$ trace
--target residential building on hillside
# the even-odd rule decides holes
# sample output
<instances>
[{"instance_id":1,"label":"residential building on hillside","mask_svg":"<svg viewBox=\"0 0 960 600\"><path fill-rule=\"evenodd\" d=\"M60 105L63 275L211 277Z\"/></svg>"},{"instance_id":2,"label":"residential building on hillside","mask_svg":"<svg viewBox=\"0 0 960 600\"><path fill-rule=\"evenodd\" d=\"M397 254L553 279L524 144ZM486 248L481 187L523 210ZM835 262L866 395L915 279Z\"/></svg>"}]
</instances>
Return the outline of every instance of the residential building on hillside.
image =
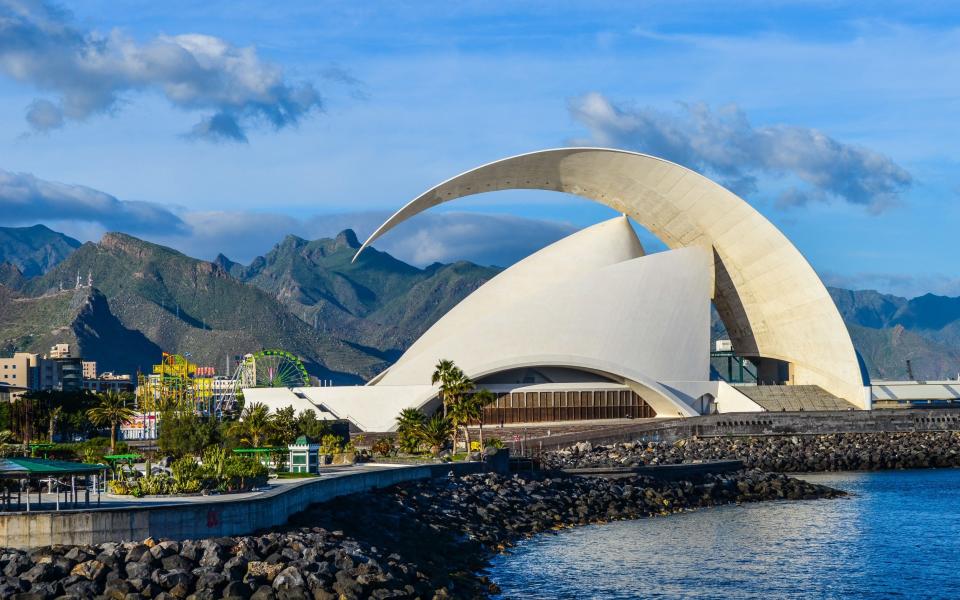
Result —
<instances>
[{"instance_id":1,"label":"residential building on hillside","mask_svg":"<svg viewBox=\"0 0 960 600\"><path fill-rule=\"evenodd\" d=\"M83 378L86 380L89 379L97 379L97 365L96 361L82 361Z\"/></svg>"},{"instance_id":2,"label":"residential building on hillside","mask_svg":"<svg viewBox=\"0 0 960 600\"><path fill-rule=\"evenodd\" d=\"M51 347L49 354L49 358L56 359L71 358L72 356L71 352L70 345L65 343L58 343Z\"/></svg>"}]
</instances>

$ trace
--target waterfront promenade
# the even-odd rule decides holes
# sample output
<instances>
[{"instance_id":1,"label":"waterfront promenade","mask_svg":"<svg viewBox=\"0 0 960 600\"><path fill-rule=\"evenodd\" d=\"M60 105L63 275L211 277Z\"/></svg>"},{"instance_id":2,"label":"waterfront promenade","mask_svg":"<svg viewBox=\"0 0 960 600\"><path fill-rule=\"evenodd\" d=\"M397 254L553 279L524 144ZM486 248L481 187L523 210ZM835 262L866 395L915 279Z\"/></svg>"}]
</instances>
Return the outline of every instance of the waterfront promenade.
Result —
<instances>
[{"instance_id":1,"label":"waterfront promenade","mask_svg":"<svg viewBox=\"0 0 960 600\"><path fill-rule=\"evenodd\" d=\"M93 508L0 513L0 547L24 548L60 544L78 545L157 538L180 539L241 535L285 524L291 515L304 510L312 504L349 494L374 490L403 482L436 477L453 471L459 475L482 471L483 463L457 463L451 464L408 465L367 464L333 468L323 472L319 477L295 480L273 480L267 489L241 494L155 498L122 498L102 495L100 506Z\"/></svg>"}]
</instances>

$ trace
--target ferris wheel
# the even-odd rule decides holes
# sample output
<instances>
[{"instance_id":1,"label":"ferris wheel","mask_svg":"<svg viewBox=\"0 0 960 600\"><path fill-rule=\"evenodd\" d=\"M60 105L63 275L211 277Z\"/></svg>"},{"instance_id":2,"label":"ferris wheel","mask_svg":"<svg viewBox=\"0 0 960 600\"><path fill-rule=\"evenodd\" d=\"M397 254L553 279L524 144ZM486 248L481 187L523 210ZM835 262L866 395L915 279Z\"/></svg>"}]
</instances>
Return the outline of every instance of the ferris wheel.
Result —
<instances>
[{"instance_id":1,"label":"ferris wheel","mask_svg":"<svg viewBox=\"0 0 960 600\"><path fill-rule=\"evenodd\" d=\"M309 385L309 377L303 364L296 356L287 351L276 349L266 349L255 353L246 355L238 368L238 375L244 387L303 387Z\"/></svg>"},{"instance_id":2,"label":"ferris wheel","mask_svg":"<svg viewBox=\"0 0 960 600\"><path fill-rule=\"evenodd\" d=\"M214 397L213 412L218 416L235 409L238 393L244 388L267 387L285 388L304 387L309 385L309 376L302 362L292 353L278 349L265 349L254 353L245 355L238 360L235 372Z\"/></svg>"}]
</instances>

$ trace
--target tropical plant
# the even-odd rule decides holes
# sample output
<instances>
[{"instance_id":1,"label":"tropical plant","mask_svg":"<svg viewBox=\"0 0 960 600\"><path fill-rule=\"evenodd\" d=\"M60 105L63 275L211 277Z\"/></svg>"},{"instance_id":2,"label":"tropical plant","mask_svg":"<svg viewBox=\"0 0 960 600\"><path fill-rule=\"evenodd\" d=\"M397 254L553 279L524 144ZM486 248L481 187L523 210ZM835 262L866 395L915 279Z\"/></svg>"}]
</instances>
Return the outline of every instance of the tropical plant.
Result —
<instances>
[{"instance_id":1,"label":"tropical plant","mask_svg":"<svg viewBox=\"0 0 960 600\"><path fill-rule=\"evenodd\" d=\"M305 409L298 414L296 423L297 435L302 435L311 440L319 440L325 435L330 433L330 425L324 420L318 419L316 411L309 409Z\"/></svg>"},{"instance_id":2,"label":"tropical plant","mask_svg":"<svg viewBox=\"0 0 960 600\"><path fill-rule=\"evenodd\" d=\"M386 457L390 456L395 452L394 438L390 436L387 436L376 441L372 447L372 451L376 454Z\"/></svg>"},{"instance_id":3,"label":"tropical plant","mask_svg":"<svg viewBox=\"0 0 960 600\"><path fill-rule=\"evenodd\" d=\"M400 414L396 417L397 432L415 430L423 425L426 420L426 416L421 410L414 408L406 408L401 410Z\"/></svg>"},{"instance_id":4,"label":"tropical plant","mask_svg":"<svg viewBox=\"0 0 960 600\"><path fill-rule=\"evenodd\" d=\"M213 478L219 480L224 476L225 466L227 455L227 450L220 446L213 446L208 448L204 451L202 459L203 465L209 475Z\"/></svg>"},{"instance_id":5,"label":"tropical plant","mask_svg":"<svg viewBox=\"0 0 960 600\"><path fill-rule=\"evenodd\" d=\"M460 396L450 403L447 417L448 416L453 427L452 438L453 453L457 453L457 448L458 434L461 428L464 430L468 454L469 452L469 430L468 426L471 409L469 397Z\"/></svg>"},{"instance_id":6,"label":"tropical plant","mask_svg":"<svg viewBox=\"0 0 960 600\"><path fill-rule=\"evenodd\" d=\"M170 467L172 476L170 486L172 493L192 493L199 492L203 487L203 469L196 461L193 457L187 456L179 459L173 462Z\"/></svg>"},{"instance_id":7,"label":"tropical plant","mask_svg":"<svg viewBox=\"0 0 960 600\"><path fill-rule=\"evenodd\" d=\"M53 406L48 413L48 437L51 444L54 440L54 436L57 422L61 418L63 411L63 406Z\"/></svg>"},{"instance_id":8,"label":"tropical plant","mask_svg":"<svg viewBox=\"0 0 960 600\"><path fill-rule=\"evenodd\" d=\"M279 445L285 446L291 443L296 439L298 434L297 419L294 406L289 406L277 410L272 417L272 433L275 440Z\"/></svg>"},{"instance_id":9,"label":"tropical plant","mask_svg":"<svg viewBox=\"0 0 960 600\"><path fill-rule=\"evenodd\" d=\"M419 430L420 436L424 443L429 445L432 454L437 455L446 444L450 438L454 428L450 419L438 413L424 423Z\"/></svg>"},{"instance_id":10,"label":"tropical plant","mask_svg":"<svg viewBox=\"0 0 960 600\"><path fill-rule=\"evenodd\" d=\"M400 450L407 453L414 453L418 451L422 442L422 438L420 437L421 429L426 421L426 417L424 413L418 409L412 408L407 408L402 410L396 419L397 427L397 440Z\"/></svg>"},{"instance_id":11,"label":"tropical plant","mask_svg":"<svg viewBox=\"0 0 960 600\"><path fill-rule=\"evenodd\" d=\"M343 442L341 437L333 434L327 434L322 437L320 443L319 454L336 454L342 452L343 448Z\"/></svg>"},{"instance_id":12,"label":"tropical plant","mask_svg":"<svg viewBox=\"0 0 960 600\"><path fill-rule=\"evenodd\" d=\"M452 435L453 448L455 453L457 448L457 438L460 427L463 427L466 432L468 452L469 450L469 432L466 426L470 420L473 410L468 400L467 393L474 388L473 382L458 368L454 368L445 386L444 397L447 402L448 409L446 416L450 417L454 425Z\"/></svg>"},{"instance_id":13,"label":"tropical plant","mask_svg":"<svg viewBox=\"0 0 960 600\"><path fill-rule=\"evenodd\" d=\"M497 395L485 388L481 388L471 395L471 400L474 404L474 420L478 423L479 429L479 442L481 449L486 447L484 442L483 431L485 408L496 401Z\"/></svg>"},{"instance_id":14,"label":"tropical plant","mask_svg":"<svg viewBox=\"0 0 960 600\"><path fill-rule=\"evenodd\" d=\"M136 487L142 495L165 495L171 493L172 489L172 478L167 473L162 472L154 474L147 474L137 480ZM135 497L138 494L134 493Z\"/></svg>"},{"instance_id":15,"label":"tropical plant","mask_svg":"<svg viewBox=\"0 0 960 600\"><path fill-rule=\"evenodd\" d=\"M487 447L497 449L501 449L505 448L505 443L500 438L496 437L491 437L486 440L485 448Z\"/></svg>"},{"instance_id":16,"label":"tropical plant","mask_svg":"<svg viewBox=\"0 0 960 600\"><path fill-rule=\"evenodd\" d=\"M115 479L108 482L108 486L111 493L119 495L126 495L131 494L132 489L126 480L122 479Z\"/></svg>"},{"instance_id":17,"label":"tropical plant","mask_svg":"<svg viewBox=\"0 0 960 600\"><path fill-rule=\"evenodd\" d=\"M192 410L184 410L168 409L161 413L159 432L158 445L162 452L176 456L196 455L202 452L206 448L222 444L221 436L219 427L215 420L202 417Z\"/></svg>"},{"instance_id":18,"label":"tropical plant","mask_svg":"<svg viewBox=\"0 0 960 600\"><path fill-rule=\"evenodd\" d=\"M273 430L273 421L272 417L269 413L269 409L265 404L255 402L246 406L243 411L241 418L235 425L242 443L255 447L261 447L270 435Z\"/></svg>"},{"instance_id":19,"label":"tropical plant","mask_svg":"<svg viewBox=\"0 0 960 600\"><path fill-rule=\"evenodd\" d=\"M244 457L234 454L226 459L224 467L224 478L220 483L221 489L230 490L246 489L254 485L261 485L266 482L268 475L268 469L258 460L254 458Z\"/></svg>"},{"instance_id":20,"label":"tropical plant","mask_svg":"<svg viewBox=\"0 0 960 600\"><path fill-rule=\"evenodd\" d=\"M119 393L113 390L99 394L99 403L86 411L87 416L92 423L98 426L109 425L111 434L110 443L111 452L115 452L116 444L116 430L119 425L132 419L135 414L134 409L127 402L132 399L129 393Z\"/></svg>"},{"instance_id":21,"label":"tropical plant","mask_svg":"<svg viewBox=\"0 0 960 600\"><path fill-rule=\"evenodd\" d=\"M459 370L455 365L453 361L446 359L441 359L437 364L431 378L431 385L440 384L439 395L443 409L443 416L447 417L447 405L448 401L447 392L447 385L454 377L455 370Z\"/></svg>"}]
</instances>

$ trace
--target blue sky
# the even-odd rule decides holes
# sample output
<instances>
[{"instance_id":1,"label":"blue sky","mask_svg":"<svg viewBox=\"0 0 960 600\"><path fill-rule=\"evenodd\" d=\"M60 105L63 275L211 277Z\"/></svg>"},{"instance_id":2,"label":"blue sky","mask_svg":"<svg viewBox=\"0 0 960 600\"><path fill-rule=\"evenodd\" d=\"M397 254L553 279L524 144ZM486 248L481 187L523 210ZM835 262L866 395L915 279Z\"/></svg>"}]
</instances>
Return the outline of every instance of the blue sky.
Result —
<instances>
[{"instance_id":1,"label":"blue sky","mask_svg":"<svg viewBox=\"0 0 960 600\"><path fill-rule=\"evenodd\" d=\"M828 283L909 295L931 292L960 295L957 149L960 144L960 9L951 3L853 3L583 2L361 2L70 2L58 4L0 0L0 211L7 226L43 222L82 239L96 239L107 229L121 229L207 259L220 251L241 262L265 252L287 232L314 238L350 226L364 236L389 213L430 186L473 166L517 153L577 143L612 145L658 154L685 164L733 188L786 232ZM503 265L573 230L610 216L606 210L585 200L549 193L503 193L460 200L384 238L378 246L419 264L460 258Z\"/></svg>"}]
</instances>

